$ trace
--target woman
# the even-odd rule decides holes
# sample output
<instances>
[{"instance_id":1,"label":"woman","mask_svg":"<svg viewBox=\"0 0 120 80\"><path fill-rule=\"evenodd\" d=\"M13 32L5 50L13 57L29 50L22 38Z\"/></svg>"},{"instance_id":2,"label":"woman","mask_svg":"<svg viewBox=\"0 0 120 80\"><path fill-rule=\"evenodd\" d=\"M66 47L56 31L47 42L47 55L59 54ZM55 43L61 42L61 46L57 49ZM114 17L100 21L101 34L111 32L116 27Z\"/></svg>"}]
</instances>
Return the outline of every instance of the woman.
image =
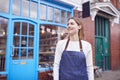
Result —
<instances>
[{"instance_id":1,"label":"woman","mask_svg":"<svg viewBox=\"0 0 120 80\"><path fill-rule=\"evenodd\" d=\"M83 26L79 19L74 17L73 17L68 20L68 22L66 32L68 33L68 37L66 39L58 41L56 48L54 63L54 80L94 80L93 67L92 54L92 50L91 46L89 42L83 40L84 36L83 31Z\"/></svg>"}]
</instances>

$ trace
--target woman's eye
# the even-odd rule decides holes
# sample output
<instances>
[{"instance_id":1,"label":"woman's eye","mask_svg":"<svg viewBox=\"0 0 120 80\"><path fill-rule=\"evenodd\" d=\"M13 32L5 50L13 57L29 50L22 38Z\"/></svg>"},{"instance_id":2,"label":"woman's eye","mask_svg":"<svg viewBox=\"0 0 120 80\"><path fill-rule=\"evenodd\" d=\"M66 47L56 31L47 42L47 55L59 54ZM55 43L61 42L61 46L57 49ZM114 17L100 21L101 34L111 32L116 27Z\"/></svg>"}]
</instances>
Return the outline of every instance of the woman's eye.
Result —
<instances>
[{"instance_id":1,"label":"woman's eye","mask_svg":"<svg viewBox=\"0 0 120 80\"><path fill-rule=\"evenodd\" d=\"M74 25L74 23L71 23L71 25Z\"/></svg>"}]
</instances>

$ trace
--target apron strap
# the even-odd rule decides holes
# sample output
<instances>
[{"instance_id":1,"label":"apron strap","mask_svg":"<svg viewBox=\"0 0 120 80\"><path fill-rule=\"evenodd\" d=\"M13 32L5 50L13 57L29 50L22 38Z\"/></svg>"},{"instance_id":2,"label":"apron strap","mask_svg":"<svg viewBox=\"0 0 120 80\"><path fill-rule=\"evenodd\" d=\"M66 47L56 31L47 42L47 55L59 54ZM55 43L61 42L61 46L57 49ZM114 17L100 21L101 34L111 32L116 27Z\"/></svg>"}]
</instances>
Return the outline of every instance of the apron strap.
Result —
<instances>
[{"instance_id":1,"label":"apron strap","mask_svg":"<svg viewBox=\"0 0 120 80\"><path fill-rule=\"evenodd\" d=\"M64 51L67 49L69 41L70 41L70 40L69 36L68 38Z\"/></svg>"},{"instance_id":2,"label":"apron strap","mask_svg":"<svg viewBox=\"0 0 120 80\"><path fill-rule=\"evenodd\" d=\"M79 41L80 51L82 52L83 51L82 47L82 43L80 38L79 36ZM68 46L70 39L70 38L69 36L64 50L66 50Z\"/></svg>"}]
</instances>

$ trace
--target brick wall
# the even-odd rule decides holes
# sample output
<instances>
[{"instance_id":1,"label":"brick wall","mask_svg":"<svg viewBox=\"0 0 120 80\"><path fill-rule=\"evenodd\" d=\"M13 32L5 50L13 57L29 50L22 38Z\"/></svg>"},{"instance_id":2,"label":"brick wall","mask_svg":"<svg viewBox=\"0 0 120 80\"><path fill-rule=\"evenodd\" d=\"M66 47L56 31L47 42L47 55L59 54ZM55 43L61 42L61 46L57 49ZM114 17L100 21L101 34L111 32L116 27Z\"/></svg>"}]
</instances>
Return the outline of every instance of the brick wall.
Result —
<instances>
[{"instance_id":1,"label":"brick wall","mask_svg":"<svg viewBox=\"0 0 120 80\"><path fill-rule=\"evenodd\" d=\"M120 10L120 1L118 0L110 0L113 5L119 10Z\"/></svg>"},{"instance_id":2,"label":"brick wall","mask_svg":"<svg viewBox=\"0 0 120 80\"><path fill-rule=\"evenodd\" d=\"M110 60L111 64L111 68L112 70L119 69L120 69L120 24L114 24L114 26L111 25L110 28L110 36L111 34L110 39L110 53L111 51L110 55L111 59L110 57L111 62Z\"/></svg>"}]
</instances>

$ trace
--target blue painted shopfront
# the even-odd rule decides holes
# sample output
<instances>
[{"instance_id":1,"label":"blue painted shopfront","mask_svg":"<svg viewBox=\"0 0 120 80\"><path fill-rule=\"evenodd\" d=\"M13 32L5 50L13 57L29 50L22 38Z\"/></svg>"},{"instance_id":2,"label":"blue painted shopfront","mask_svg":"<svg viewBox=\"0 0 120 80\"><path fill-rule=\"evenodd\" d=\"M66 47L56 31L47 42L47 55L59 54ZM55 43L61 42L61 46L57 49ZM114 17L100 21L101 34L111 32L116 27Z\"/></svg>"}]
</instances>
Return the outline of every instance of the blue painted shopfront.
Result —
<instances>
[{"instance_id":1,"label":"blue painted shopfront","mask_svg":"<svg viewBox=\"0 0 120 80\"><path fill-rule=\"evenodd\" d=\"M42 33L40 33L40 29L43 29L43 26L47 26L49 32L49 28L50 30L51 31L55 31L50 29L49 26L53 26L55 27L54 29L59 26L60 27L64 27L65 29L66 25L67 19L72 16L73 16L73 7L72 5L61 2L58 0L2 0L0 3L0 30L2 33L3 34L0 33L1 40L3 39L4 40L5 39L5 46L3 50L1 43L2 43L2 40L0 44L0 49L1 53L3 51L6 53L4 54L0 54L0 56L4 56L5 60L3 70L0 70L0 74L2 75L6 75L7 76L7 80L38 80L38 72L41 72L48 69L49 68L43 67L39 67L42 65L39 65L39 60L42 58L38 55L41 53L40 48L39 46L43 44L40 41ZM5 38L2 38L4 37L5 35Z\"/></svg>"}]
</instances>

